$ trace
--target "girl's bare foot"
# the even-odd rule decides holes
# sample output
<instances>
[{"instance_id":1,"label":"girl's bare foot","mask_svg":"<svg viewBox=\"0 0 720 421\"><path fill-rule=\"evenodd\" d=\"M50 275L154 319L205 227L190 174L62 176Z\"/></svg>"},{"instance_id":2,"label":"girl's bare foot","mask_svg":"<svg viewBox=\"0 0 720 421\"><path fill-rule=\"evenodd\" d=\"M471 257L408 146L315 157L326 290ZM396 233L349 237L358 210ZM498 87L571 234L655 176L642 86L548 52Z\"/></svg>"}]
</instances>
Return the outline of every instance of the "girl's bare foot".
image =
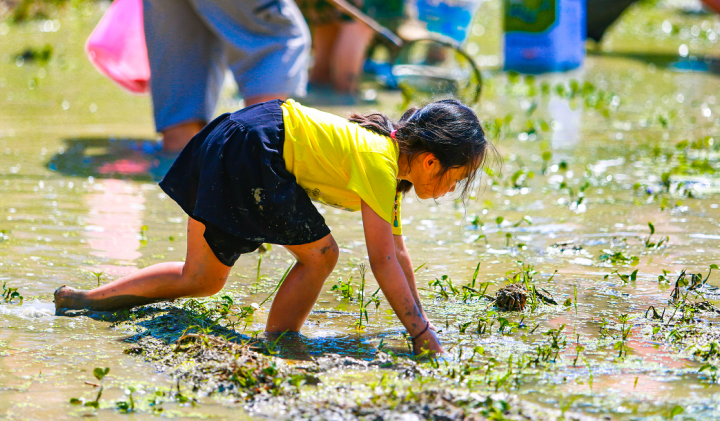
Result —
<instances>
[{"instance_id":1,"label":"girl's bare foot","mask_svg":"<svg viewBox=\"0 0 720 421\"><path fill-rule=\"evenodd\" d=\"M63 285L56 290L54 294L54 300L57 311L61 309L70 309L72 310L85 308L86 304L84 298L83 300L84 291L77 290L73 288Z\"/></svg>"},{"instance_id":2,"label":"girl's bare foot","mask_svg":"<svg viewBox=\"0 0 720 421\"><path fill-rule=\"evenodd\" d=\"M84 309L98 311L112 311L124 309L129 309L138 306L168 300L160 298L151 298L139 296L127 295L111 295L104 298L92 298L87 296L94 291L87 291L79 290L69 287L63 285L55 291L54 295L57 314L61 310L80 310Z\"/></svg>"}]
</instances>

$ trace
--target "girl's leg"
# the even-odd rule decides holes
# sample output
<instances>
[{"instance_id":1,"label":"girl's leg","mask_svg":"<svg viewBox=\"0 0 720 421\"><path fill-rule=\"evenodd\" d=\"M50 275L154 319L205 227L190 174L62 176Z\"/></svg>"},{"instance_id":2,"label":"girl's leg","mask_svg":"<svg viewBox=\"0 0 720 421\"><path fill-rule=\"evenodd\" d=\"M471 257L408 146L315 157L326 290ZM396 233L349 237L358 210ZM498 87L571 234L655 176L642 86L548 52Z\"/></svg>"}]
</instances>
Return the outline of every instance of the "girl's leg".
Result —
<instances>
[{"instance_id":1,"label":"girl's leg","mask_svg":"<svg viewBox=\"0 0 720 421\"><path fill-rule=\"evenodd\" d=\"M272 304L266 327L266 332L298 332L306 319L320 294L323 284L334 268L338 258L339 252L338 246L329 233L327 236L315 242L303 245L291 246L284 246L297 260L279 290Z\"/></svg>"},{"instance_id":2,"label":"girl's leg","mask_svg":"<svg viewBox=\"0 0 720 421\"><path fill-rule=\"evenodd\" d=\"M87 309L106 311L128 308L153 302L184 297L197 297L213 295L222 289L230 271L230 267L223 265L213 253L203 236L205 228L203 224L189 217L188 226L188 245L186 262L161 263L144 268L134 273L89 291L82 291L63 286L55 292L56 309Z\"/></svg>"}]
</instances>

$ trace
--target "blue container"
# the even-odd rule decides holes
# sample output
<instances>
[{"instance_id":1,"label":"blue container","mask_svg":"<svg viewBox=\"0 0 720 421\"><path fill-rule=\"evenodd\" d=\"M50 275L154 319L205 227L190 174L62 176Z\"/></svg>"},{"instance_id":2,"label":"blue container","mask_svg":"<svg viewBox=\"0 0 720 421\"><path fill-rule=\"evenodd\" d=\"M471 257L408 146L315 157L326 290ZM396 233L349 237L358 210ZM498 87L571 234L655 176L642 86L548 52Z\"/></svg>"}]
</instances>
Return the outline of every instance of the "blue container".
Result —
<instances>
[{"instance_id":1,"label":"blue container","mask_svg":"<svg viewBox=\"0 0 720 421\"><path fill-rule=\"evenodd\" d=\"M426 23L428 31L444 35L455 40L461 44L467 39L470 27L473 17L483 0L417 0L416 4L419 20Z\"/></svg>"},{"instance_id":2,"label":"blue container","mask_svg":"<svg viewBox=\"0 0 720 421\"><path fill-rule=\"evenodd\" d=\"M505 69L525 73L539 73L565 71L582 66L585 55L585 0L505 0L504 37Z\"/></svg>"}]
</instances>

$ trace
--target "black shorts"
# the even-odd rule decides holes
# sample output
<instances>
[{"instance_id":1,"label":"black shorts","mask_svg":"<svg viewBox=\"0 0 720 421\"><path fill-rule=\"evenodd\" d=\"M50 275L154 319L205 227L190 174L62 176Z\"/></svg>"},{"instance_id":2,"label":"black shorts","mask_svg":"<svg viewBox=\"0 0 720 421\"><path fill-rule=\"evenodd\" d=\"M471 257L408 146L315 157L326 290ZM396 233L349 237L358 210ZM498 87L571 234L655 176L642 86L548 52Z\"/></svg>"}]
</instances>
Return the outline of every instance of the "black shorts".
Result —
<instances>
[{"instance_id":1,"label":"black shorts","mask_svg":"<svg viewBox=\"0 0 720 421\"><path fill-rule=\"evenodd\" d=\"M231 114L224 114L213 121L194 137L181 153L159 186L191 217L206 225L205 238L216 257L225 265L232 266L240 255L254 251L263 243L286 245L300 245L316 241L331 233L324 220L303 189L297 183L294 175L287 171L283 157L284 129L281 101L276 100L248 107Z\"/></svg>"}]
</instances>

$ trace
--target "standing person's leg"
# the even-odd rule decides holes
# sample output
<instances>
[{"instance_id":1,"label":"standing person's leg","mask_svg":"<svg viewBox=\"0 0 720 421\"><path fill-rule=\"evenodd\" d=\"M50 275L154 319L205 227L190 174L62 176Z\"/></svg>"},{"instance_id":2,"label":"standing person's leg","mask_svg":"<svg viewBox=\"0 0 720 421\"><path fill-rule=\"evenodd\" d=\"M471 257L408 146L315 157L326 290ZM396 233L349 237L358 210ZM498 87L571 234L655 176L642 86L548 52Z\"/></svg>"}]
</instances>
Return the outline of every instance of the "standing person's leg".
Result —
<instances>
[{"instance_id":1,"label":"standing person's leg","mask_svg":"<svg viewBox=\"0 0 720 421\"><path fill-rule=\"evenodd\" d=\"M161 131L163 142L163 150L169 153L173 153L181 151L188 142L203 128L206 123L205 121L193 121L173 126Z\"/></svg>"},{"instance_id":2,"label":"standing person's leg","mask_svg":"<svg viewBox=\"0 0 720 421\"><path fill-rule=\"evenodd\" d=\"M291 0L192 0L198 12L213 31L224 43L227 62L236 79L240 92L245 99L246 106L272 99L285 99L290 96L302 96L306 93L307 77L307 63L310 47L310 35L309 30L296 4Z\"/></svg>"},{"instance_id":3,"label":"standing person's leg","mask_svg":"<svg viewBox=\"0 0 720 421\"><path fill-rule=\"evenodd\" d=\"M356 22L346 22L341 25L333 51L331 67L333 72L332 77L334 89L339 92L355 94L358 90L359 81L365 58L366 51L374 35L374 31L363 24Z\"/></svg>"},{"instance_id":4,"label":"standing person's leg","mask_svg":"<svg viewBox=\"0 0 720 421\"><path fill-rule=\"evenodd\" d=\"M89 291L83 291L63 286L55 292L56 309L87 309L106 311L128 308L159 301L184 297L199 297L213 295L223 288L231 268L221 263L210 248L204 237L205 225L189 217L187 233L187 253L185 262L172 262L155 264L107 284Z\"/></svg>"},{"instance_id":5,"label":"standing person's leg","mask_svg":"<svg viewBox=\"0 0 720 421\"><path fill-rule=\"evenodd\" d=\"M223 46L221 42L198 15L194 7L186 0L143 0L145 33L151 72L150 85L156 129L163 134L163 149L167 152L174 153L179 152L200 129L212 118L223 79Z\"/></svg>"},{"instance_id":6,"label":"standing person's leg","mask_svg":"<svg viewBox=\"0 0 720 421\"><path fill-rule=\"evenodd\" d=\"M335 43L340 27L340 22L334 22L325 24L314 26L312 30L312 39L313 55L314 61L309 76L309 82L316 85L332 85L332 80L331 63Z\"/></svg>"},{"instance_id":7,"label":"standing person's leg","mask_svg":"<svg viewBox=\"0 0 720 421\"><path fill-rule=\"evenodd\" d=\"M281 286L272 304L266 327L266 332L295 332L299 331L312 309L319 296L325 281L336 265L339 254L339 249L332 235L328 235L319 240L308 244L291 246L283 246L296 258L296 262Z\"/></svg>"}]
</instances>

